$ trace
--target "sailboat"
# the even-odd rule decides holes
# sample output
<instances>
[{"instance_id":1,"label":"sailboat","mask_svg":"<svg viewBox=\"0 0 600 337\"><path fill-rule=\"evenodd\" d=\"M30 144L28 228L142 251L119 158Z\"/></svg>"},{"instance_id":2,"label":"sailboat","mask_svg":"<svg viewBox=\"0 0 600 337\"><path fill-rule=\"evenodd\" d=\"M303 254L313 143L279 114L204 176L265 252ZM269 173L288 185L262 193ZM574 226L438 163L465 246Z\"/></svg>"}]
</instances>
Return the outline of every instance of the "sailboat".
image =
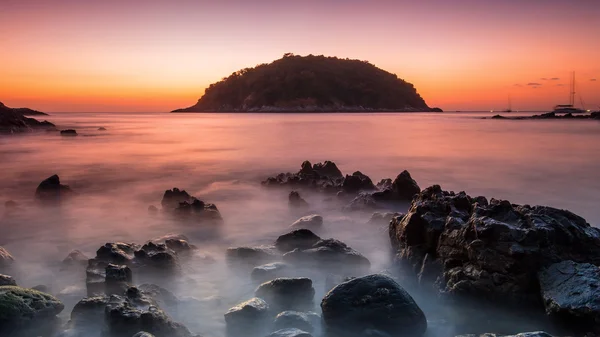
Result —
<instances>
[{"instance_id":1,"label":"sailboat","mask_svg":"<svg viewBox=\"0 0 600 337\"><path fill-rule=\"evenodd\" d=\"M508 108L502 111L508 113L512 112L511 103L510 95L509 94L508 101Z\"/></svg>"},{"instance_id":2,"label":"sailboat","mask_svg":"<svg viewBox=\"0 0 600 337\"><path fill-rule=\"evenodd\" d=\"M584 113L587 111L575 107L575 72L573 72L572 75L570 82L570 89L569 104L557 105L554 108L553 112L556 113Z\"/></svg>"}]
</instances>

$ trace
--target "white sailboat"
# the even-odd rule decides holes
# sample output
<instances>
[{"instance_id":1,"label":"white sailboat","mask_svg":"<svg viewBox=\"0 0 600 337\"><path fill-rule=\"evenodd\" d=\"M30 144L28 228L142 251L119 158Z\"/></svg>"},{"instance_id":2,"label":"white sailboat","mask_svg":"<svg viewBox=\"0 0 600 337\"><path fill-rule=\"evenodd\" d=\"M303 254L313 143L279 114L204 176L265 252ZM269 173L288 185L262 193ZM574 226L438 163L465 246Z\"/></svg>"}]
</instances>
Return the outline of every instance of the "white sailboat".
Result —
<instances>
[{"instance_id":1,"label":"white sailboat","mask_svg":"<svg viewBox=\"0 0 600 337\"><path fill-rule=\"evenodd\" d=\"M554 108L553 112L556 113L569 113L573 114L574 113L585 113L586 111L587 110L576 108L575 105L575 72L573 72L572 75L570 82L569 104L556 105Z\"/></svg>"}]
</instances>

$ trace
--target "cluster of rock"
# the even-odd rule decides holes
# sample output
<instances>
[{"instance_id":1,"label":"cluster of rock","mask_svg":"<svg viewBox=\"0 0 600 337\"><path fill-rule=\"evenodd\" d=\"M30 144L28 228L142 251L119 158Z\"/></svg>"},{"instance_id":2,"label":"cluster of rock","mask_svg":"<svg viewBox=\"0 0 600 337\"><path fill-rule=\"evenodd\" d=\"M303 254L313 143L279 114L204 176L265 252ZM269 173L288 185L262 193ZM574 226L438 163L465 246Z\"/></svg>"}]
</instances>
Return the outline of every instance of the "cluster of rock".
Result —
<instances>
[{"instance_id":1,"label":"cluster of rock","mask_svg":"<svg viewBox=\"0 0 600 337\"><path fill-rule=\"evenodd\" d=\"M350 210L378 209L378 203L401 202L410 202L414 196L420 192L420 187L407 170L402 172L394 179L383 179L376 184L366 175L358 170L351 175L343 175L334 162L328 161L321 163L311 164L308 160L302 163L300 171L296 173L281 173L262 182L263 186L274 187L282 186L292 188L313 190L335 194L340 198L351 200L345 209ZM308 203L299 195L298 191L292 191L289 196L289 204L293 207L307 207Z\"/></svg>"},{"instance_id":2,"label":"cluster of rock","mask_svg":"<svg viewBox=\"0 0 600 337\"><path fill-rule=\"evenodd\" d=\"M507 201L468 196L465 192L458 193L443 191L437 184L421 192L413 201L407 215L395 217L390 223L389 232L391 241L399 262L409 270L413 271L423 285L433 285L443 294L451 296L469 296L505 304L536 307L543 304L548 314L568 323L576 322L580 329L598 329L600 325L600 302L597 288L600 284L600 229L591 226L582 218L568 211L542 206L514 205Z\"/></svg>"},{"instance_id":3,"label":"cluster of rock","mask_svg":"<svg viewBox=\"0 0 600 337\"><path fill-rule=\"evenodd\" d=\"M47 121L39 121L33 118L26 117L26 115L30 115L37 111L24 108L9 108L0 102L0 133L6 133L10 134L15 133L28 132L36 130L55 130L55 125Z\"/></svg>"},{"instance_id":4,"label":"cluster of rock","mask_svg":"<svg viewBox=\"0 0 600 337\"><path fill-rule=\"evenodd\" d=\"M520 120L526 120L533 119L537 120L541 119L546 120L554 120L558 119L567 120L600 120L600 111L596 111L589 114L574 115L571 113L562 114L558 114L554 112L550 112L538 115L526 116L507 117L500 115L495 115L490 118L495 119Z\"/></svg>"},{"instance_id":5,"label":"cluster of rock","mask_svg":"<svg viewBox=\"0 0 600 337\"><path fill-rule=\"evenodd\" d=\"M222 221L222 217L216 205L207 203L192 196L184 190L174 188L171 190L165 190L161 203L163 210L174 214L183 219L191 219L203 221L219 222ZM155 207L151 206L148 210L157 211Z\"/></svg>"}]
</instances>

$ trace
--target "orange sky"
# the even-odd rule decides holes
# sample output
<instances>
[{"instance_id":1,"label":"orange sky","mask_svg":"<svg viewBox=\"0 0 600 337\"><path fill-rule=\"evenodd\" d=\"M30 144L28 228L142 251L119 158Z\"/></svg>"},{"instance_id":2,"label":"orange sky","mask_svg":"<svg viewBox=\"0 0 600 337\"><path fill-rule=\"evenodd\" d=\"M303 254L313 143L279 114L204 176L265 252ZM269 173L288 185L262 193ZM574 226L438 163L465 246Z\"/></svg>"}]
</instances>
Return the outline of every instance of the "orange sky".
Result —
<instances>
[{"instance_id":1,"label":"orange sky","mask_svg":"<svg viewBox=\"0 0 600 337\"><path fill-rule=\"evenodd\" d=\"M366 60L414 84L429 105L449 110L506 109L508 95L512 97L513 109L548 110L552 105L568 102L568 78L570 70L576 71L579 91L587 109L600 107L600 0L509 0L501 1L470 0L378 1L350 0L314 0L300 1L264 0L247 1L237 0L205 1L201 0L157 1L2 0L0 15L0 42L2 49L0 68L0 101L12 107L25 106L44 111L166 111L194 104L208 85L239 69L280 58L286 52L356 58Z\"/></svg>"}]
</instances>

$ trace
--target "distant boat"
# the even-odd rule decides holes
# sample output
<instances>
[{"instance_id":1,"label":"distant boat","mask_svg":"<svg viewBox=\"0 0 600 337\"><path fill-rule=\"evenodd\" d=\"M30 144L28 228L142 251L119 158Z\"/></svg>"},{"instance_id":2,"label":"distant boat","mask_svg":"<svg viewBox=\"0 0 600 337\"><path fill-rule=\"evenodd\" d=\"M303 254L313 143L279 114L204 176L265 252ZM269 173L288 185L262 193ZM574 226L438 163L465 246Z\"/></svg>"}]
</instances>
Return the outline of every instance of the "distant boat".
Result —
<instances>
[{"instance_id":1,"label":"distant boat","mask_svg":"<svg viewBox=\"0 0 600 337\"><path fill-rule=\"evenodd\" d=\"M564 113L572 113L570 114L579 113L586 113L587 111L583 109L575 108L575 72L573 72L570 83L569 104L555 105L553 112L561 114Z\"/></svg>"},{"instance_id":2,"label":"distant boat","mask_svg":"<svg viewBox=\"0 0 600 337\"><path fill-rule=\"evenodd\" d=\"M508 113L512 112L511 101L510 95L509 94L508 101L508 108L502 111Z\"/></svg>"}]
</instances>

